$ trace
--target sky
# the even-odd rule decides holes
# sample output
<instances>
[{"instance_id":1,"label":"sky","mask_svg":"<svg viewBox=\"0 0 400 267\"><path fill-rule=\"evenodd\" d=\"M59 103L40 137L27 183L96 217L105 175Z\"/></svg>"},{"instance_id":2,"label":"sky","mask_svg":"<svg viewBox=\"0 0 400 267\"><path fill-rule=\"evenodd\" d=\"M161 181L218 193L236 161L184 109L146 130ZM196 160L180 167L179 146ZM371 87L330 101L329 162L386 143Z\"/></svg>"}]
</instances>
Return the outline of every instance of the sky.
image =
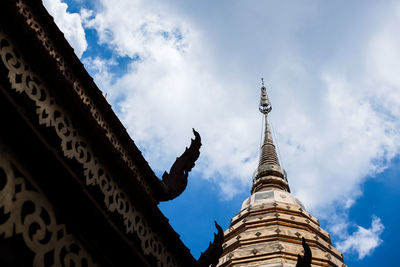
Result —
<instances>
[{"instance_id":1,"label":"sky","mask_svg":"<svg viewBox=\"0 0 400 267\"><path fill-rule=\"evenodd\" d=\"M262 116L258 111L261 76L265 81L272 108L270 119L281 165L286 170L292 192L321 223L322 227L331 233L333 243L343 254L347 266L397 266L389 255L396 252L400 235L396 228L400 216L397 205L400 201L400 126L400 1L331 1L309 0L298 1L224 0L217 1L137 0L64 0L42 0L45 6L107 99L152 168L159 177L189 145L193 127L202 137L201 155L190 175L187 190L177 199L158 205L196 259L213 238L215 219L227 230L231 218L240 210L241 203L250 193L252 175L257 166L262 126Z\"/></svg>"}]
</instances>

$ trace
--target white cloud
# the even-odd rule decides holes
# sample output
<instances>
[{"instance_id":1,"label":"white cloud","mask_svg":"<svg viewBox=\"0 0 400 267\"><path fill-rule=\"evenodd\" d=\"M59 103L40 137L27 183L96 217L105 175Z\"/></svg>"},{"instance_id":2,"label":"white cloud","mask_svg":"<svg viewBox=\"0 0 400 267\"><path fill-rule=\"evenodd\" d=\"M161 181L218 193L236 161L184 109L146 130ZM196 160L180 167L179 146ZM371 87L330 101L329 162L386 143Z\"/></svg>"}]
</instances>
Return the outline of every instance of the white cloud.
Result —
<instances>
[{"instance_id":1,"label":"white cloud","mask_svg":"<svg viewBox=\"0 0 400 267\"><path fill-rule=\"evenodd\" d=\"M182 52L186 46L184 36L182 24L175 21L171 21L171 17L166 17L165 12L162 12L161 7L156 8L152 5L145 1L138 0L128 1L119 1L117 6L114 1L102 0L100 3L102 11L95 14L90 10L83 9L81 12L86 27L96 29L99 36L99 42L107 45L117 51L120 55L125 56L134 57L139 54L141 58L154 58L155 48L171 47Z\"/></svg>"},{"instance_id":2,"label":"white cloud","mask_svg":"<svg viewBox=\"0 0 400 267\"><path fill-rule=\"evenodd\" d=\"M83 53L87 48L87 44L81 18L79 14L75 13L70 13L67 11L68 5L60 0L43 0L44 5L48 11L54 18L54 20L59 28L63 32L65 37L73 48L77 56L81 57Z\"/></svg>"},{"instance_id":3,"label":"white cloud","mask_svg":"<svg viewBox=\"0 0 400 267\"><path fill-rule=\"evenodd\" d=\"M398 71L400 59L400 51L399 47L400 43L400 30L397 26L400 21L400 5L393 7L393 15L386 18L381 24L381 29L372 36L365 52L365 61L368 84L376 90L369 92L385 111L396 118L400 117L400 76Z\"/></svg>"},{"instance_id":4,"label":"white cloud","mask_svg":"<svg viewBox=\"0 0 400 267\"><path fill-rule=\"evenodd\" d=\"M261 13L259 18L240 6L227 5L223 18L211 15L218 10L207 11L177 8L173 0L168 7L154 1L120 1L117 6L111 1L103 0L101 9L96 13L85 10L81 12L86 26L98 30L100 43L110 46L118 55L139 59L131 62L126 73L115 79L115 83L109 84L100 78L110 74L105 68L96 79L107 86L103 88L113 102L125 96L113 106L119 105L121 118L134 139L139 144L151 166L159 171L166 170L190 142L192 126L199 131L203 139L200 159L195 169L208 179L212 179L221 186L224 197L229 198L250 184L253 170L257 167L261 119L257 111L259 76L266 73L273 110L271 117L276 132L284 166L287 170L293 191L308 208L322 214L327 206L336 203L348 209L361 193L360 186L365 179L382 171L393 157L399 153L399 141L400 103L400 83L394 70L399 69L397 26L400 21L398 13L385 14L385 20L366 18L376 23L373 31L356 31L349 25L340 24L328 34L322 29L320 39L328 38L327 42L316 45L314 40L298 37L313 26L313 18L321 13L320 5L308 9L301 5L282 12L271 12L266 23ZM319 59L322 63L313 62L315 51L304 51L299 48L311 45L317 48L328 46L338 57L322 55ZM254 12L258 10L271 10L269 6L245 7ZM323 23L338 20L328 11ZM366 42L356 43L344 35L362 39ZM227 13L241 16L241 20L229 19ZM352 22L363 19L350 14ZM189 10L190 16L182 13Z\"/></svg>"},{"instance_id":5,"label":"white cloud","mask_svg":"<svg viewBox=\"0 0 400 267\"><path fill-rule=\"evenodd\" d=\"M352 206L354 206L352 205L356 202L355 201L354 199L347 199L345 203L345 204L344 208L347 209L348 209Z\"/></svg>"},{"instance_id":6,"label":"white cloud","mask_svg":"<svg viewBox=\"0 0 400 267\"><path fill-rule=\"evenodd\" d=\"M343 200L343 205L347 205L361 194L357 188L366 178L382 171L390 160L397 154L400 148L399 121L400 117L395 120L387 120L387 114L377 109L375 99L368 96L365 91L378 89L371 87L364 87L363 84L334 73L322 74L322 84L325 92L320 96L315 96L312 101L319 102L318 106L309 110L296 106L289 108L288 114L295 114L296 120L290 117L281 119L282 125L292 125L277 129L282 143L281 148L285 157L285 164L289 170L289 179L298 197L311 209L318 208L325 209L325 204ZM300 100L299 104L308 105Z\"/></svg>"},{"instance_id":7,"label":"white cloud","mask_svg":"<svg viewBox=\"0 0 400 267\"><path fill-rule=\"evenodd\" d=\"M161 13L152 14L148 7L138 1L126 3L112 9L109 2L103 0L104 10L94 16L87 11L83 11L86 26L98 29L101 43L107 43L121 55L133 57L139 56L140 60L131 62L127 73L121 77L111 86L103 89L110 95L111 99L116 99L122 94L126 96L119 104L122 119L135 140L145 151L145 156L152 166L160 171L169 168L176 156L182 153L184 149L190 142L192 127L199 131L203 139L202 156L195 170L202 171L206 178L221 177L220 184L224 188L231 188L223 195L229 198L239 190L231 190L235 185L247 183L249 178L257 163L255 154L259 133L253 133L251 129L258 128L256 107L253 115L243 109L244 92L240 92L239 85L229 85L230 93L226 91L227 87L212 72L212 67L208 61L211 57L195 28L188 29L186 24L173 20ZM135 16L135 20L125 20L131 16ZM248 128L249 122L253 128ZM108 76L106 72L101 76ZM104 83L100 76L99 81ZM247 112L248 116L243 117Z\"/></svg>"},{"instance_id":8,"label":"white cloud","mask_svg":"<svg viewBox=\"0 0 400 267\"><path fill-rule=\"evenodd\" d=\"M357 226L357 230L350 235L346 237L343 241L337 243L337 248L344 253L357 253L360 260L367 256L372 254L375 248L379 246L384 241L380 237L384 229L384 225L381 222L380 218L373 216L371 226L370 228L366 229L360 226Z\"/></svg>"},{"instance_id":9,"label":"white cloud","mask_svg":"<svg viewBox=\"0 0 400 267\"><path fill-rule=\"evenodd\" d=\"M92 75L92 76L96 81L98 87L102 89L102 91L108 94L109 90L112 86L115 76L112 72L109 71L111 66L112 67L117 65L117 61L113 58L109 59L104 59L98 56L94 57L87 57L83 59L83 63L85 67ZM107 98L108 102L113 102L114 99Z\"/></svg>"}]
</instances>

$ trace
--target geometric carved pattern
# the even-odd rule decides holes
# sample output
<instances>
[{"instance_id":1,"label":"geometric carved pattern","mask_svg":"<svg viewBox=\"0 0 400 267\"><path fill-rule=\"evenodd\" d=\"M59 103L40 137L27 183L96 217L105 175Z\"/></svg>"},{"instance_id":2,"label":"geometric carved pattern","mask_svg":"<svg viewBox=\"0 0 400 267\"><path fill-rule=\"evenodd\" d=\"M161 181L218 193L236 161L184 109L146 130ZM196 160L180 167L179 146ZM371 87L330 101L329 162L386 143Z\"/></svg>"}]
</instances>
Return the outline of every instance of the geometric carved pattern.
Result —
<instances>
[{"instance_id":1,"label":"geometric carved pattern","mask_svg":"<svg viewBox=\"0 0 400 267\"><path fill-rule=\"evenodd\" d=\"M93 261L91 257L77 239L73 235L66 233L66 226L63 224L58 224L52 207L49 201L39 192L31 189L33 187L29 180L25 178L27 174L20 174L21 172L10 160L9 156L2 153L0 159L0 209L3 220L0 225L0 236L6 239L16 235L21 235L25 244L34 254L32 266L51 266L45 263L45 259L52 258L53 266L97 266ZM30 186L28 190L26 185L28 182Z\"/></svg>"},{"instance_id":2,"label":"geometric carved pattern","mask_svg":"<svg viewBox=\"0 0 400 267\"><path fill-rule=\"evenodd\" d=\"M151 254L157 258L159 266L176 266L176 262L158 236L152 230L144 216L135 208L128 196L118 185L116 181L111 175L106 166L93 154L91 146L84 137L80 136L70 117L61 106L57 105L56 101L42 80L35 74L13 46L11 42L0 29L0 54L3 63L8 70L8 79L11 84L11 88L19 93L24 93L36 104L36 112L39 118L39 124L53 128L58 136L61 140L61 146L64 156L70 159L74 159L83 166L86 185L96 186L100 189L104 196L104 202L107 209L111 212L116 212L122 216L124 223L126 233L136 233L141 242L141 246L145 255Z\"/></svg>"},{"instance_id":3,"label":"geometric carved pattern","mask_svg":"<svg viewBox=\"0 0 400 267\"><path fill-rule=\"evenodd\" d=\"M155 201L152 191L143 177L136 168L133 160L132 159L123 147L117 137L102 116L100 110L96 107L95 102L91 98L67 65L61 54L56 51L54 44L46 33L42 26L38 23L27 4L22 0L17 0L16 4L19 13L23 15L29 27L34 30L38 38L41 42L44 48L48 50L49 54L57 61L57 66L61 73L64 75L65 79L71 82L74 90L80 98L82 102L87 106L92 116L99 126L103 128L108 139L117 151L120 153L121 157L133 172L135 177L152 200Z\"/></svg>"},{"instance_id":4,"label":"geometric carved pattern","mask_svg":"<svg viewBox=\"0 0 400 267\"><path fill-rule=\"evenodd\" d=\"M242 210L246 210L251 205L251 211L246 214L247 222L237 216L233 216L230 227L235 229L235 231L226 231L224 241L227 246L224 246L222 255L219 262L218 267L251 266L280 266L283 261L289 266L295 266L297 261L297 254L303 254L301 244L299 241L300 237L304 237L311 244L312 254L312 267L323 266L327 266L338 267L343 265L343 256L337 249L330 245L330 238L326 231L318 231L318 221L310 215L304 210L300 212L298 202L294 203L294 198L289 192L285 193L287 198L282 198L280 190L270 190L275 191L274 195L278 195L284 201L274 201L266 200L261 211L261 204L258 200L257 195L262 193L257 192L249 198L250 201L245 200L242 206ZM235 257L229 257L230 253L234 253ZM307 217L308 224L303 223ZM287 207L284 209L279 209L276 207Z\"/></svg>"}]
</instances>

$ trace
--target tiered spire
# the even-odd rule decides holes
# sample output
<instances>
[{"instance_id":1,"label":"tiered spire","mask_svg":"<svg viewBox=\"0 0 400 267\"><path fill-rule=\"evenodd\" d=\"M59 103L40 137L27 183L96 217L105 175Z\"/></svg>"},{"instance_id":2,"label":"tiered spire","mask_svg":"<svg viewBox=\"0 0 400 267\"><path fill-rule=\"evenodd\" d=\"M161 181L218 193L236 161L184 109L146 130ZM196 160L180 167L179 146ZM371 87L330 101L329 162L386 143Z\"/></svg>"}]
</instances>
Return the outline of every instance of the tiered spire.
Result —
<instances>
[{"instance_id":1,"label":"tiered spire","mask_svg":"<svg viewBox=\"0 0 400 267\"><path fill-rule=\"evenodd\" d=\"M233 217L229 226L224 235L223 251L218 263L217 267L254 266L278 266L283 267L298 266L305 262L311 266L347 267L343 261L343 255L333 247L329 234L321 228L317 219L309 213L300 201L290 193L288 184L278 158L268 122L268 115L271 111L271 105L263 81L261 89L260 111L265 118L264 141L261 147L259 164L255 173L250 196L244 200L239 212ZM308 248L301 245L305 243L309 244ZM300 255L304 255L303 260L299 260Z\"/></svg>"},{"instance_id":2,"label":"tiered spire","mask_svg":"<svg viewBox=\"0 0 400 267\"><path fill-rule=\"evenodd\" d=\"M265 121L264 138L263 145L262 143L260 154L259 164L254 176L253 186L252 189L252 193L260 191L264 191L272 188L279 189L290 192L288 184L285 178L284 172L280 165L271 133L270 128L268 121L268 114L272 111L272 107L267 94L263 79L262 80L261 95L259 107L260 112L264 114Z\"/></svg>"},{"instance_id":3,"label":"tiered spire","mask_svg":"<svg viewBox=\"0 0 400 267\"><path fill-rule=\"evenodd\" d=\"M332 246L329 233L322 229L318 220L309 213L298 199L290 193L288 184L278 158L268 122L268 115L271 111L271 104L268 98L264 83L262 83L259 109L265 118L264 140L261 147L259 163L254 176L251 196L244 200L239 212L232 219L229 227L224 233L223 252L216 267L257 266L271 266L290 267L299 266L303 263L314 267L318 266L347 267L343 261L343 255ZM309 247L301 246L306 243Z\"/></svg>"}]
</instances>

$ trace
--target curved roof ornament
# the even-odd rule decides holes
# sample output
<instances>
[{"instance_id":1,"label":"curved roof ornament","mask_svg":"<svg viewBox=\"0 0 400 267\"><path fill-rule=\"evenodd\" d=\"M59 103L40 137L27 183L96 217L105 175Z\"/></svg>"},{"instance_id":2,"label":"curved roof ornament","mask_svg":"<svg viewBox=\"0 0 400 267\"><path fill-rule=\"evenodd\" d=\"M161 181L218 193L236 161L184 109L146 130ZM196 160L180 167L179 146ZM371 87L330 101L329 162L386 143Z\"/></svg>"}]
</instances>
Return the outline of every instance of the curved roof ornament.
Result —
<instances>
[{"instance_id":1,"label":"curved roof ornament","mask_svg":"<svg viewBox=\"0 0 400 267\"><path fill-rule=\"evenodd\" d=\"M206 251L202 252L198 260L199 266L202 267L213 267L217 266L219 259L221 256L223 252L224 233L220 225L215 221L215 225L218 231L217 235L214 232L214 239L212 243L210 242L209 246L206 250Z\"/></svg>"},{"instance_id":2,"label":"curved roof ornament","mask_svg":"<svg viewBox=\"0 0 400 267\"><path fill-rule=\"evenodd\" d=\"M179 157L176 160L171 167L169 173L165 171L160 182L162 189L162 193L159 197L159 201L166 201L171 200L175 198L181 194L185 189L187 185L189 173L195 165L196 161L200 155L201 138L199 133L193 129L195 139L191 139L191 143L189 147L185 149L184 153Z\"/></svg>"}]
</instances>

